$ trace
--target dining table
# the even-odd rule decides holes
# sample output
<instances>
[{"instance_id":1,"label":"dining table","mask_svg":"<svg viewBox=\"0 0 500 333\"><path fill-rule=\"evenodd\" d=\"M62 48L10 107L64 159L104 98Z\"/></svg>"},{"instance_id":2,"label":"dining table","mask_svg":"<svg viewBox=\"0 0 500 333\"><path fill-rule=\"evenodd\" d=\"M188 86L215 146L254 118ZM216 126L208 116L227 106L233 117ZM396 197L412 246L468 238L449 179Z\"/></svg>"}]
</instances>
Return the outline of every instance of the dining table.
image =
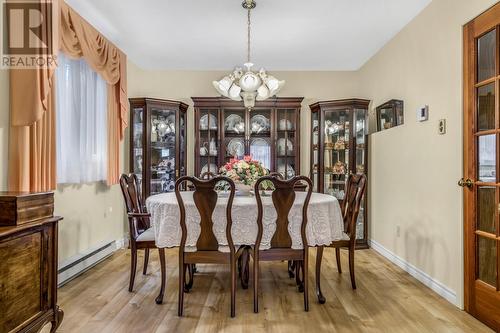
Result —
<instances>
[{"instance_id":1,"label":"dining table","mask_svg":"<svg viewBox=\"0 0 500 333\"><path fill-rule=\"evenodd\" d=\"M306 238L309 247L321 247L330 245L334 241L344 239L348 237L344 232L344 225L339 202L334 196L318 193L312 193L307 212ZM174 192L153 195L146 199L146 207L151 216L150 220L154 233L155 243L158 248L172 248L180 245L182 231L180 224L180 209ZM234 245L238 247L244 245L250 246L255 244L258 229L257 224L257 202L255 196L241 196L235 195L231 211L232 223L232 229L231 233ZM182 191L181 195L185 205L187 234L185 251L190 252L196 251L196 244L201 231L200 222L200 216L193 199L193 191ZM228 199L227 193L220 192L212 217L214 234L219 244L219 251L229 252L226 234L226 210ZM277 213L273 203L272 197L268 191L261 196L263 207L263 233L260 248L262 250L269 249L271 245L271 240L276 229L276 223ZM303 204L307 193L298 191L293 205L288 215L289 224L288 229L292 242L292 249L302 249L301 229ZM316 292L322 304L325 300L321 293L319 282L319 272L317 266L316 273Z\"/></svg>"}]
</instances>

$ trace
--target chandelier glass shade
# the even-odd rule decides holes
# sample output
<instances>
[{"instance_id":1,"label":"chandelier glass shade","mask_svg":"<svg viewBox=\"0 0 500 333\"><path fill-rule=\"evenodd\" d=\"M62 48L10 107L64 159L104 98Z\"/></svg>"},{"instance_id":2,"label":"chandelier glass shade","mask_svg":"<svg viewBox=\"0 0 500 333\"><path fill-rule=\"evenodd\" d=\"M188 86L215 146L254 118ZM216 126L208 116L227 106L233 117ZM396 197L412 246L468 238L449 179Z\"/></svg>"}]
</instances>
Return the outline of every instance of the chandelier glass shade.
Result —
<instances>
[{"instance_id":1,"label":"chandelier glass shade","mask_svg":"<svg viewBox=\"0 0 500 333\"><path fill-rule=\"evenodd\" d=\"M277 94L285 84L285 80L279 80L262 69L257 73L252 71L253 65L250 60L251 10L257 6L255 0L245 0L242 4L243 8L247 9L248 15L247 28L247 62L244 64L245 70L240 67L236 67L234 71L230 74L217 81L213 81L214 88L223 96L235 101L239 101L243 100L245 107L252 108L255 106L255 101L262 101Z\"/></svg>"}]
</instances>

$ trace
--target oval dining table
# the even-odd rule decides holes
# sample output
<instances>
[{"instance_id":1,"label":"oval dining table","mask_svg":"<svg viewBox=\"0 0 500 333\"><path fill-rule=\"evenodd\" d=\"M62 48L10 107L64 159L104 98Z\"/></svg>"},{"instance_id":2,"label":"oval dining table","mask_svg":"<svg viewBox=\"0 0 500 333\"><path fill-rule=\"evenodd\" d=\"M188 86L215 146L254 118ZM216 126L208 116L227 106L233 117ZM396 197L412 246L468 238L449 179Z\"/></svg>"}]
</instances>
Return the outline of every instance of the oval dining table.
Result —
<instances>
[{"instance_id":1,"label":"oval dining table","mask_svg":"<svg viewBox=\"0 0 500 333\"><path fill-rule=\"evenodd\" d=\"M329 245L334 241L346 238L340 206L338 201L334 196L313 192L308 206L306 234L308 246L321 248ZM151 215L151 223L154 233L155 243L158 248L166 248L179 247L181 238L180 212L175 193L171 192L154 195L147 198L146 203L147 210ZM257 235L257 203L254 196L235 196L232 209L232 236L234 245L238 247L242 245L254 245ZM200 232L200 217L194 202L192 191L180 192L186 208L186 217L187 235L185 251L196 251L196 245ZM307 192L296 192L295 202L289 213L289 224L288 228L292 241L292 248L297 249L302 248L301 232L302 208ZM263 210L263 234L260 249L264 250L270 248L272 237L276 228L276 220L277 214L270 194L262 196ZM219 244L219 251L228 252L226 234L225 236L227 195L220 193L212 218L214 223L213 230ZM321 257L317 258L316 273L316 291L320 303L324 303L325 299L322 294L319 280L321 261Z\"/></svg>"}]
</instances>

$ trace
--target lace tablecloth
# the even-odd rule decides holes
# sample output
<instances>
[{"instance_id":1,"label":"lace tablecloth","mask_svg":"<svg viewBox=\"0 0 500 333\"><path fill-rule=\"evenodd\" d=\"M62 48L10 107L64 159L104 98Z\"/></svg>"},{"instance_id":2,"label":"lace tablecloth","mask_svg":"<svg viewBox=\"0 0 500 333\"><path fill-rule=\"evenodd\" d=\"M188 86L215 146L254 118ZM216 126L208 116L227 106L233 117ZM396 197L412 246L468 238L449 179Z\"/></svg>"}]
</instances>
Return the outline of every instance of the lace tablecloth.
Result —
<instances>
[{"instance_id":1,"label":"lace tablecloth","mask_svg":"<svg viewBox=\"0 0 500 333\"><path fill-rule=\"evenodd\" d=\"M309 246L328 245L333 241L344 238L343 225L339 203L335 197L325 194L313 193L310 202L308 210L308 222L306 230L306 234ZM161 248L175 247L179 246L181 237L180 213L177 201L174 193L164 193L149 197L146 201L147 210L151 215L151 222L154 232L156 245ZM254 245L257 233L257 205L255 197L244 197L236 196L233 201L232 216L233 222L232 235L235 246L244 245ZM188 234L186 244L186 251L194 251L201 230L199 214L193 201L192 192L181 193L186 207L186 221ZM297 192L295 202L289 214L289 230L292 240L292 248L297 249L303 248L300 231L300 226L302 218L302 208L305 197L305 192ZM277 215L271 197L262 197L264 209L263 216L264 229L261 244L261 249L266 249L270 247L271 240L276 228L276 219ZM220 245L220 250L225 252L224 246L228 246L225 233L227 197L220 196L213 214L214 228L214 233Z\"/></svg>"}]
</instances>

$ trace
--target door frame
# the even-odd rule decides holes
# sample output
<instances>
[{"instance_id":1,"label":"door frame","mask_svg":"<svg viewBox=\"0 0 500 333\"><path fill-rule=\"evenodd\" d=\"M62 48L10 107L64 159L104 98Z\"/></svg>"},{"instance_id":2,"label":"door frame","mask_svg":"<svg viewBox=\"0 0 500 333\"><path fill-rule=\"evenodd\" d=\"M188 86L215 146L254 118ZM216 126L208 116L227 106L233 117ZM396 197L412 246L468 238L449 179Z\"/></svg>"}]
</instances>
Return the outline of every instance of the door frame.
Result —
<instances>
[{"instance_id":1,"label":"door frame","mask_svg":"<svg viewBox=\"0 0 500 333\"><path fill-rule=\"evenodd\" d=\"M474 155L477 151L474 130L476 126L476 70L477 66L476 47L476 38L496 27L497 31L496 56L496 70L495 77L497 82L495 88L495 106L497 110L500 106L500 90L498 80L500 65L500 3L498 3L463 26L463 150L463 178L475 180L477 175ZM483 298L487 296L486 284L476 280L476 270L475 223L469 223L475 220L476 215L474 202L477 191L477 184L469 188L464 187L463 198L464 265L464 308L469 313L494 329L500 330L500 315L490 308L483 304L481 311L477 310L475 301L476 291L481 294L484 290ZM497 171L499 158L499 143L497 138ZM497 261L500 261L500 250L497 245ZM497 284L499 279L499 263L497 262ZM495 26L490 23L496 21ZM498 127L498 116L496 122Z\"/></svg>"}]
</instances>

